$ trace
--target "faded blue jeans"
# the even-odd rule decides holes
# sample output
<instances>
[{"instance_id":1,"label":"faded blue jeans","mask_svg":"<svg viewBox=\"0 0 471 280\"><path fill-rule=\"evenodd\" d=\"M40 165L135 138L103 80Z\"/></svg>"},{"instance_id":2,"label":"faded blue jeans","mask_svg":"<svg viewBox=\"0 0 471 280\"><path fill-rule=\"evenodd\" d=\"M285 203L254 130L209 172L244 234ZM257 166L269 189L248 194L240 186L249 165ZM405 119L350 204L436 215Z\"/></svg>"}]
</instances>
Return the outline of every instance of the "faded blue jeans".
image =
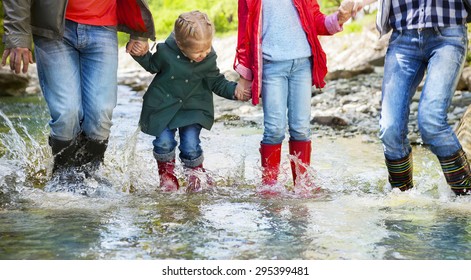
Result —
<instances>
[{"instance_id":1,"label":"faded blue jeans","mask_svg":"<svg viewBox=\"0 0 471 280\"><path fill-rule=\"evenodd\" d=\"M299 59L280 61L269 61L264 59L263 63L262 92L262 100L264 116L264 130L262 143L267 144L280 144L284 140L286 131L286 125L288 121L290 140L299 141L305 141L310 140L311 133L310 126L311 98L312 77L311 62L311 58L303 58Z\"/></svg>"},{"instance_id":2,"label":"faded blue jeans","mask_svg":"<svg viewBox=\"0 0 471 280\"><path fill-rule=\"evenodd\" d=\"M202 125L197 124L187 126L178 128L180 140L179 148L180 152L179 156L185 166L191 168L196 167L202 164L204 159L202 149L200 145L200 133L202 129ZM172 161L175 157L175 149L178 143L175 139L177 129L170 129L166 128L153 142L154 148L154 157L159 161Z\"/></svg>"},{"instance_id":3,"label":"faded blue jeans","mask_svg":"<svg viewBox=\"0 0 471 280\"><path fill-rule=\"evenodd\" d=\"M38 36L34 36L35 52L39 80L42 91L50 112L51 118L49 123L52 137L62 141L68 141L73 139L81 132L91 139L98 140L104 140L108 138L112 124L112 114L117 102L117 82L118 48L116 27L94 26L80 24L67 20L63 38L56 40Z\"/></svg>"},{"instance_id":4,"label":"faded blue jeans","mask_svg":"<svg viewBox=\"0 0 471 280\"><path fill-rule=\"evenodd\" d=\"M384 77L382 87L382 106L380 122L380 138L383 142L384 154L388 160L397 160L405 157L412 151L407 135L411 100L426 71L427 72L425 83L420 98L418 112L418 126L424 144L429 146L432 152L439 157L446 157L454 154L462 148L453 130L447 122L447 113L464 64L467 47L467 34L466 25L441 28L430 28L418 30L393 31L385 59Z\"/></svg>"}]
</instances>

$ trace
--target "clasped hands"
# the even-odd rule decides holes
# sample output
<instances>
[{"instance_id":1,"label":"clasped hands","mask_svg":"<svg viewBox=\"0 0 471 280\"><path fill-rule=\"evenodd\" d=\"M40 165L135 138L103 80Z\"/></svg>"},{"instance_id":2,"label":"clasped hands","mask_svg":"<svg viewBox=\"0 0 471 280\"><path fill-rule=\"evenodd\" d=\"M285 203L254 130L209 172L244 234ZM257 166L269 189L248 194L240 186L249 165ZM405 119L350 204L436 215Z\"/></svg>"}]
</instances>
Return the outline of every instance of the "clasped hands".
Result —
<instances>
[{"instance_id":1,"label":"clasped hands","mask_svg":"<svg viewBox=\"0 0 471 280\"><path fill-rule=\"evenodd\" d=\"M251 93L252 81L246 80L245 78L241 77L240 78L235 90L235 95L236 99L242 101L246 101L250 100L252 95Z\"/></svg>"},{"instance_id":2,"label":"clasped hands","mask_svg":"<svg viewBox=\"0 0 471 280\"><path fill-rule=\"evenodd\" d=\"M344 0L340 5L338 9L338 16L337 14L339 24L341 25L343 24L350 19L350 18L355 16L357 12L359 12L364 6L365 5L364 0Z\"/></svg>"}]
</instances>

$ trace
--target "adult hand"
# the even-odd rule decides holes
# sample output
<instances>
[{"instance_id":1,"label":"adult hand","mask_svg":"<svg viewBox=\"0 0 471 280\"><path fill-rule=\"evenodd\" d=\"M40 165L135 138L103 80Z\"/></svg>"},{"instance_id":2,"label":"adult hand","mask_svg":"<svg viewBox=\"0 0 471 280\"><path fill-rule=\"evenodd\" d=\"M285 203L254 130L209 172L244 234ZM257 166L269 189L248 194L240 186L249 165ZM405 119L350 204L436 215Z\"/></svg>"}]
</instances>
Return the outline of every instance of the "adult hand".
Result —
<instances>
[{"instance_id":1,"label":"adult hand","mask_svg":"<svg viewBox=\"0 0 471 280\"><path fill-rule=\"evenodd\" d=\"M341 26L343 24L351 18L354 6L354 1L352 0L344 0L340 5L338 9L338 21Z\"/></svg>"},{"instance_id":2,"label":"adult hand","mask_svg":"<svg viewBox=\"0 0 471 280\"><path fill-rule=\"evenodd\" d=\"M149 50L149 46L148 41L143 41L132 39L130 39L126 46L126 52L129 53L134 56L142 56L146 54Z\"/></svg>"},{"instance_id":3,"label":"adult hand","mask_svg":"<svg viewBox=\"0 0 471 280\"><path fill-rule=\"evenodd\" d=\"M33 63L33 59L32 52L27 48L21 48L17 47L19 48L13 48L5 49L2 56L2 66L5 66L8 56L10 59L10 69L16 73L17 74L21 73L19 72L27 73L29 65Z\"/></svg>"},{"instance_id":4,"label":"adult hand","mask_svg":"<svg viewBox=\"0 0 471 280\"><path fill-rule=\"evenodd\" d=\"M366 0L353 0L354 4L352 10L352 17L355 17L357 13L357 12L361 11L366 4L366 2L371 3L377 0L370 1Z\"/></svg>"}]
</instances>

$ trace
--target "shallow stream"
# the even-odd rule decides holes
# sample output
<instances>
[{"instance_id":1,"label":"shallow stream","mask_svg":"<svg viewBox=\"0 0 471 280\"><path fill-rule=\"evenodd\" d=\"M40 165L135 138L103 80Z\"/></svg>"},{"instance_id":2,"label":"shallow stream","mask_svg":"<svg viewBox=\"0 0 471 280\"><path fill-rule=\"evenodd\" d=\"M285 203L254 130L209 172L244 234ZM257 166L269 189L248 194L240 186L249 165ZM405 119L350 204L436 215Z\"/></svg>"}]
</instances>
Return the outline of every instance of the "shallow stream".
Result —
<instances>
[{"instance_id":1,"label":"shallow stream","mask_svg":"<svg viewBox=\"0 0 471 280\"><path fill-rule=\"evenodd\" d=\"M114 114L114 125L102 173L114 187L101 186L98 182L90 181L88 196L67 192L44 192L44 186L48 180L52 162L46 139L49 131L47 110L42 100L35 99L11 102L4 98L0 102L0 259L268 259L471 259L471 197L454 198L446 184L437 161L429 151L421 147L414 147L414 174L416 189L403 193L391 191L386 184L387 175L379 142L363 141L363 137L351 138L313 138L311 173L319 190L306 194L292 189L286 144L284 148L281 180L288 189L275 197L260 196L260 162L258 149L262 131L259 126L237 127L216 123L212 130L203 132L202 143L205 154L205 167L218 184L213 188L206 187L202 193L188 194L183 190L173 193L165 193L158 190L158 175L155 161L152 155L152 137L139 132L136 126L142 99L124 87L119 87L119 103ZM182 168L178 167L179 176L183 181Z\"/></svg>"}]
</instances>

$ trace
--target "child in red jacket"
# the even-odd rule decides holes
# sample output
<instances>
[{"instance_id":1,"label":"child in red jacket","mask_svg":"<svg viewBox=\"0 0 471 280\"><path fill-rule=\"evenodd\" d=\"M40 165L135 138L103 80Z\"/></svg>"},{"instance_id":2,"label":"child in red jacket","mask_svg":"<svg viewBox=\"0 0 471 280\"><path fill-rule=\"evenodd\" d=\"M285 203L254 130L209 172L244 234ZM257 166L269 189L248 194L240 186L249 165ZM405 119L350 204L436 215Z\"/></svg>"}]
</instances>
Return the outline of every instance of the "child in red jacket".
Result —
<instances>
[{"instance_id":1,"label":"child in red jacket","mask_svg":"<svg viewBox=\"0 0 471 280\"><path fill-rule=\"evenodd\" d=\"M310 115L311 103L311 85L321 88L325 85L324 78L327 71L325 54L317 37L319 35L330 35L342 30L342 24L350 18L352 14L362 7L362 0L344 0L337 12L327 16L320 12L317 0L239 0L238 15L239 19L237 52L233 68L241 75L239 86L252 89L252 104L258 104L260 95L263 101L264 123L264 133L260 148L262 169L262 185L274 186L277 182L281 155L281 148L285 135L287 122L289 127L289 150L294 184L299 185L304 181L304 185L311 185L310 181L303 178L310 163L311 147Z\"/></svg>"}]
</instances>

